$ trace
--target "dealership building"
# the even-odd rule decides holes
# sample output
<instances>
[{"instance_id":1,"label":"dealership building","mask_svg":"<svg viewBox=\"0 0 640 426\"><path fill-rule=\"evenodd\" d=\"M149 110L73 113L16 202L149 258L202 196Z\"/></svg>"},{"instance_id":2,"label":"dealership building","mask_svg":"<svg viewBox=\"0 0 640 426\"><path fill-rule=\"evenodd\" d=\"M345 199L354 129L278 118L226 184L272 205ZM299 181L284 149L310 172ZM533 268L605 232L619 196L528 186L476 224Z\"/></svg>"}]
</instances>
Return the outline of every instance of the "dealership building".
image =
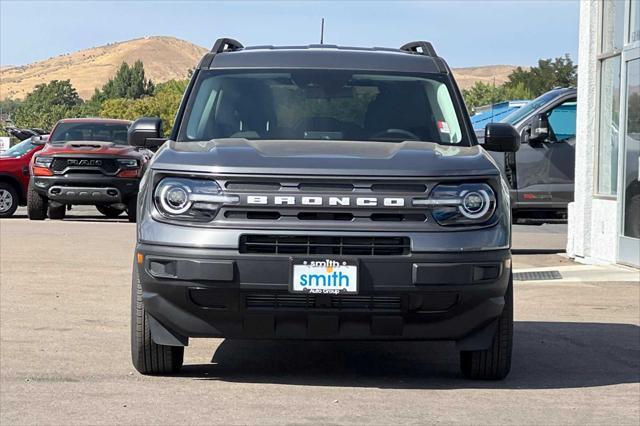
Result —
<instances>
[{"instance_id":1,"label":"dealership building","mask_svg":"<svg viewBox=\"0 0 640 426\"><path fill-rule=\"evenodd\" d=\"M578 72L578 95L576 141L575 199L569 206L567 253L578 260L590 263L618 263L640 267L640 175L639 170L640 148L640 0L588 0L580 3L580 26Z\"/></svg>"}]
</instances>

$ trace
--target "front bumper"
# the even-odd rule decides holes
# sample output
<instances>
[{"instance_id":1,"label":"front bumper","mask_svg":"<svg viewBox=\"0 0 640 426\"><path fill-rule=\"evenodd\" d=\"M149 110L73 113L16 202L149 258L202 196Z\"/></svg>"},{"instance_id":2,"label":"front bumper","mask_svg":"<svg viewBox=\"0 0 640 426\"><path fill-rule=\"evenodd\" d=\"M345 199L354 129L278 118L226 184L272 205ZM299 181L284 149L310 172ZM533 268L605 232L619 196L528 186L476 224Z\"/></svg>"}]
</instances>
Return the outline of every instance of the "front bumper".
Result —
<instances>
[{"instance_id":1,"label":"front bumper","mask_svg":"<svg viewBox=\"0 0 640 426\"><path fill-rule=\"evenodd\" d=\"M501 314L511 271L510 250L498 250L457 253L415 253L399 256L359 256L359 292L357 296L302 295L289 293L290 256L241 254L236 250L209 249L139 244L136 251L145 258L136 270L142 286L145 309L150 316L151 336L157 343L169 345L187 345L189 337L392 340L456 340L466 349L482 349L490 346L496 318Z\"/></svg>"},{"instance_id":2,"label":"front bumper","mask_svg":"<svg viewBox=\"0 0 640 426\"><path fill-rule=\"evenodd\" d=\"M130 198L138 196L139 178L123 178L92 174L66 174L68 175L44 176L34 177L34 187L37 192L50 200L70 204L106 204L127 202Z\"/></svg>"}]
</instances>

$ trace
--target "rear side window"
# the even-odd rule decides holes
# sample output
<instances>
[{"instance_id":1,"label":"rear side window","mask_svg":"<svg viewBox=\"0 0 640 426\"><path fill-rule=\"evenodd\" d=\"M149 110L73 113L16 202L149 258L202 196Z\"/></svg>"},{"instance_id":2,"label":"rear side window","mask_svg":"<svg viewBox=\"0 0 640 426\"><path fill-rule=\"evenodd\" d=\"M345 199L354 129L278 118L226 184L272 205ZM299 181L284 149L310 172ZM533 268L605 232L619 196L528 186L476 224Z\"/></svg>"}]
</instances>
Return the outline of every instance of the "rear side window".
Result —
<instances>
[{"instance_id":1,"label":"rear side window","mask_svg":"<svg viewBox=\"0 0 640 426\"><path fill-rule=\"evenodd\" d=\"M97 123L75 122L64 122L58 124L51 135L49 141L54 144L60 144L73 141L89 141L112 142L121 145L127 145L127 136L128 124L116 123Z\"/></svg>"},{"instance_id":2,"label":"rear side window","mask_svg":"<svg viewBox=\"0 0 640 426\"><path fill-rule=\"evenodd\" d=\"M356 72L340 70L270 70L240 71L219 73L214 71L202 72L184 116L177 141L194 141L229 138L238 138L272 140L312 140L385 141L393 142L410 141L426 141L444 144L462 144L463 138L459 116L447 85L438 77Z\"/></svg>"}]
</instances>

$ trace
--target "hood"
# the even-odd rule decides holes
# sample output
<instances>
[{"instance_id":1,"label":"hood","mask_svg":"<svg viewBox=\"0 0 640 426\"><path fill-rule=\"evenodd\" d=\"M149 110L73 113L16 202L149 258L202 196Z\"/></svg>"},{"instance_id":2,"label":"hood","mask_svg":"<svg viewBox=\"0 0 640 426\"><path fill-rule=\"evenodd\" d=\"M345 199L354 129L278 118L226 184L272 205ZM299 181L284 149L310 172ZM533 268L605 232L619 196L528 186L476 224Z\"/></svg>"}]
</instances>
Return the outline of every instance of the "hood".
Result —
<instances>
[{"instance_id":1,"label":"hood","mask_svg":"<svg viewBox=\"0 0 640 426\"><path fill-rule=\"evenodd\" d=\"M483 149L478 146L467 147L448 146L427 142L407 141L399 143L370 141L264 140L223 139L204 142L168 142L156 154L152 165L153 169L230 174L272 174L364 176L468 176L495 175L499 173L494 163Z\"/></svg>"},{"instance_id":2,"label":"hood","mask_svg":"<svg viewBox=\"0 0 640 426\"><path fill-rule=\"evenodd\" d=\"M137 151L134 147L127 145L119 145L112 142L88 141L70 141L65 143L57 143L55 144L47 143L44 148L40 153L40 155L59 155L57 154L92 155L121 156L127 156L136 155Z\"/></svg>"}]
</instances>

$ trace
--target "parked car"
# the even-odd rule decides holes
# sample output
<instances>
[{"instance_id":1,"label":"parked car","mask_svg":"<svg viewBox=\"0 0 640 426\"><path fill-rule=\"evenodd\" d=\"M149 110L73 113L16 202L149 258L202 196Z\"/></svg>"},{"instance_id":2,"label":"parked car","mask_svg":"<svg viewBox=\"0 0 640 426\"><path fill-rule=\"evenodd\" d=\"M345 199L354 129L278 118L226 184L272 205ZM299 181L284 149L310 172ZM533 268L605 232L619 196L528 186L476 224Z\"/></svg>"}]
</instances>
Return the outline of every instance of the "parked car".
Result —
<instances>
[{"instance_id":1,"label":"parked car","mask_svg":"<svg viewBox=\"0 0 640 426\"><path fill-rule=\"evenodd\" d=\"M31 220L43 220L48 215L52 219L64 219L67 206L78 205L95 205L99 212L110 218L116 217L127 211L129 221L136 221L136 200L139 182L152 152L146 149L133 147L127 144L127 130L132 122L123 120L84 118L60 120L53 129L45 147L32 158L31 165L31 178L28 189L28 215Z\"/></svg>"},{"instance_id":2,"label":"parked car","mask_svg":"<svg viewBox=\"0 0 640 426\"><path fill-rule=\"evenodd\" d=\"M132 278L131 323L132 361L142 374L172 374L182 368L184 349L191 337L283 339L456 340L464 375L476 379L502 379L510 370L513 328L513 290L511 268L511 212L507 187L488 150L517 151L520 136L509 123L488 124L483 148L478 144L451 70L428 42L410 42L399 49L353 48L330 46L245 48L236 40L220 39L196 67L176 118L170 142L161 141L161 120L141 118L129 128L129 144L141 147L161 146L150 163L138 196L137 240Z\"/></svg>"},{"instance_id":3,"label":"parked car","mask_svg":"<svg viewBox=\"0 0 640 426\"><path fill-rule=\"evenodd\" d=\"M576 108L577 92L575 88L561 88L552 90L533 100L499 121L514 125L520 135L522 147L515 153L492 153L509 184L514 222L537 224L567 222L567 204L573 200L574 188L576 127ZM484 135L482 131L475 131L481 142Z\"/></svg>"},{"instance_id":4,"label":"parked car","mask_svg":"<svg viewBox=\"0 0 640 426\"><path fill-rule=\"evenodd\" d=\"M48 135L43 135L31 129L19 129L13 128L4 128L8 132L22 141L0 154L0 218L12 217L18 207L26 205L27 199L27 191L29 179L29 164L33 155L43 147Z\"/></svg>"}]
</instances>

